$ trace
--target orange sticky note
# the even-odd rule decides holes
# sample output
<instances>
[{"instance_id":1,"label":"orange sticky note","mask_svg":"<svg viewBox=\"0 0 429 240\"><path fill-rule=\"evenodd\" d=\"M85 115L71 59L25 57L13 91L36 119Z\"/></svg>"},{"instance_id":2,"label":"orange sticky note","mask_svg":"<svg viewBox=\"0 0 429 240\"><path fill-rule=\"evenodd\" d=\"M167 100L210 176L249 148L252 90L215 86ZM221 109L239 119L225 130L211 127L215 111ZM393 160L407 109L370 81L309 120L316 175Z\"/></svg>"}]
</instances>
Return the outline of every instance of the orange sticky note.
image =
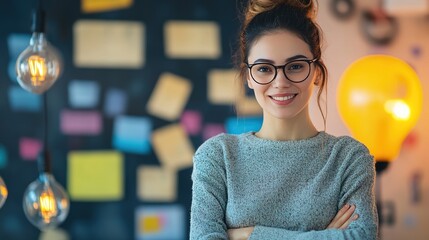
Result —
<instances>
[{"instance_id":1,"label":"orange sticky note","mask_svg":"<svg viewBox=\"0 0 429 240\"><path fill-rule=\"evenodd\" d=\"M109 11L127 8L129 7L133 4L133 0L81 0L81 8L82 12L87 13L91 13Z\"/></svg>"},{"instance_id":2,"label":"orange sticky note","mask_svg":"<svg viewBox=\"0 0 429 240\"><path fill-rule=\"evenodd\" d=\"M137 188L138 195L141 200L148 201L161 201L170 202L176 200L177 179L176 172L169 169L156 166L142 166L138 168L138 177Z\"/></svg>"}]
</instances>

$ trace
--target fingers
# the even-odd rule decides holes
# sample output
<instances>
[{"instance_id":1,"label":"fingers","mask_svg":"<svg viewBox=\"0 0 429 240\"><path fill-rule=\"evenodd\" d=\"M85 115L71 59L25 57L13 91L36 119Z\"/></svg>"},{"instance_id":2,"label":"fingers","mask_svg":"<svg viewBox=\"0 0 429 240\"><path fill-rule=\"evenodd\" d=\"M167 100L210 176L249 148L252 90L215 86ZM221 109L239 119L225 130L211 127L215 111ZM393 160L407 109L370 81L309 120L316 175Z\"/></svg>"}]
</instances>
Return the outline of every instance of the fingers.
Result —
<instances>
[{"instance_id":1,"label":"fingers","mask_svg":"<svg viewBox=\"0 0 429 240\"><path fill-rule=\"evenodd\" d=\"M353 215L354 212L356 208L355 205L346 204L336 215L327 228L331 228L344 229L348 227L350 223L358 218L358 214Z\"/></svg>"}]
</instances>

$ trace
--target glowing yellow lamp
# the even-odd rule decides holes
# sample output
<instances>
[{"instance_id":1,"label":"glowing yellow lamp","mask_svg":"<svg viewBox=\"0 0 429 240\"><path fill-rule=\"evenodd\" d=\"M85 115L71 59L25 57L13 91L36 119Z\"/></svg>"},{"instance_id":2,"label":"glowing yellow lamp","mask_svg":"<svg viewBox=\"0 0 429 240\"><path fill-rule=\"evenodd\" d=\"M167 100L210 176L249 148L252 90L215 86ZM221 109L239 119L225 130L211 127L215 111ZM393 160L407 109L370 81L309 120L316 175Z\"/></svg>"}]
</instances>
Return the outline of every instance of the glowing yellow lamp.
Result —
<instances>
[{"instance_id":1,"label":"glowing yellow lamp","mask_svg":"<svg viewBox=\"0 0 429 240\"><path fill-rule=\"evenodd\" d=\"M365 144L378 162L389 162L395 159L399 153L400 148L403 141L410 131L415 125L420 115L422 108L422 90L419 78L413 69L403 61L395 57L383 55L371 55L359 59L348 67L341 77L337 91L337 102L339 111L342 118L354 137Z\"/></svg>"}]
</instances>

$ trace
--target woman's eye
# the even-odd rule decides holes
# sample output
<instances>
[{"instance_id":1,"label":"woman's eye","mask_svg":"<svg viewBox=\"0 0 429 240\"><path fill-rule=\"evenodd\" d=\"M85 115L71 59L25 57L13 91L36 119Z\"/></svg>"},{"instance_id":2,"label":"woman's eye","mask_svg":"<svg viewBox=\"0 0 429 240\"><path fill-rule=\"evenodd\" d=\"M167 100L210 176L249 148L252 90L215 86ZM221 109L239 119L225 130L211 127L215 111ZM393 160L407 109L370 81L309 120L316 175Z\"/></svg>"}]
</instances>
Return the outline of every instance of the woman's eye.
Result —
<instances>
[{"instance_id":1,"label":"woman's eye","mask_svg":"<svg viewBox=\"0 0 429 240\"><path fill-rule=\"evenodd\" d=\"M257 69L258 72L267 73L272 71L271 67L269 66L258 66Z\"/></svg>"},{"instance_id":2,"label":"woman's eye","mask_svg":"<svg viewBox=\"0 0 429 240\"><path fill-rule=\"evenodd\" d=\"M294 71L301 70L304 66L301 64L292 64L288 66L287 69L288 70Z\"/></svg>"}]
</instances>

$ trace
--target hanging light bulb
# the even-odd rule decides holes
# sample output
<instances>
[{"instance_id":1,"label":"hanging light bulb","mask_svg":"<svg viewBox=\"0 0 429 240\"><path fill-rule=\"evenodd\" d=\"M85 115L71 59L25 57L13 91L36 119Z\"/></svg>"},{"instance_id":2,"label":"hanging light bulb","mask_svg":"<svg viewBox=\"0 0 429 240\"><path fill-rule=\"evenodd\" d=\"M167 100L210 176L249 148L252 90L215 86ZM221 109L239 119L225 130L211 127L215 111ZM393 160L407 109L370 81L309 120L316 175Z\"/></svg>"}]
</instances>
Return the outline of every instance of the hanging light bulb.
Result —
<instances>
[{"instance_id":1,"label":"hanging light bulb","mask_svg":"<svg viewBox=\"0 0 429 240\"><path fill-rule=\"evenodd\" d=\"M24 194L23 207L26 216L30 222L41 230L43 230L56 227L66 219L69 211L69 199L63 187L57 182L52 174L50 174L50 167L49 154L43 151L39 158L39 170L43 170L39 173L39 177L28 186Z\"/></svg>"},{"instance_id":2,"label":"hanging light bulb","mask_svg":"<svg viewBox=\"0 0 429 240\"><path fill-rule=\"evenodd\" d=\"M8 195L8 191L4 182L1 176L0 179L0 209L3 206L6 200Z\"/></svg>"},{"instance_id":3,"label":"hanging light bulb","mask_svg":"<svg viewBox=\"0 0 429 240\"><path fill-rule=\"evenodd\" d=\"M39 6L33 17L33 26L32 28L33 34L30 40L30 44L18 57L16 62L17 80L21 87L30 92L40 94L49 89L56 81L61 74L62 64L61 58L58 52L47 40L44 31L44 12L42 11L40 1Z\"/></svg>"}]
</instances>

